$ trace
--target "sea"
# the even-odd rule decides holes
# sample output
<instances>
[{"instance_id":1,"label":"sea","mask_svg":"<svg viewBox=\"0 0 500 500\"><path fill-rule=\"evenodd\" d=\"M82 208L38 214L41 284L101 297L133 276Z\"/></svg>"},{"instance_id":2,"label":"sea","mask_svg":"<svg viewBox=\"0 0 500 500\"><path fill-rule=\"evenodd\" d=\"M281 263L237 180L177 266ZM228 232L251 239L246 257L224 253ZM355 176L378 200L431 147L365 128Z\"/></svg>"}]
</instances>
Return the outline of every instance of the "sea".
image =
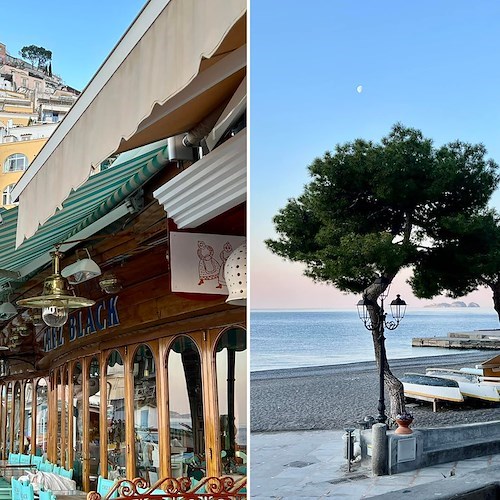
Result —
<instances>
[{"instance_id":1,"label":"sea","mask_svg":"<svg viewBox=\"0 0 500 500\"><path fill-rule=\"evenodd\" d=\"M375 360L371 332L365 329L356 310L306 311L279 310L251 311L250 318L251 346L250 367L251 371L332 365ZM463 332L477 330L500 329L497 313L493 309L473 308L433 308L409 309L397 329L392 331L385 330L386 346L388 359L412 358L426 356L433 356L466 352L487 353L493 357L492 351L481 351L449 349L425 347L411 347L412 337L444 337L450 332Z\"/></svg>"}]
</instances>

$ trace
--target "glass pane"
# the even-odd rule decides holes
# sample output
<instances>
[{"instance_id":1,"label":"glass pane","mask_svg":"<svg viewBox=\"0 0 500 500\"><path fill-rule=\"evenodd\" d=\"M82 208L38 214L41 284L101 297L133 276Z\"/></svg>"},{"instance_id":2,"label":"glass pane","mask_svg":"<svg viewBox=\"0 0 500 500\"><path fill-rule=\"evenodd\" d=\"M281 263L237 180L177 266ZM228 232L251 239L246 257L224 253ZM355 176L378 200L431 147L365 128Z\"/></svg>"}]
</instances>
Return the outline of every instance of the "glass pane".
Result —
<instances>
[{"instance_id":1,"label":"glass pane","mask_svg":"<svg viewBox=\"0 0 500 500\"><path fill-rule=\"evenodd\" d=\"M31 438L32 416L33 384L31 380L26 382L25 389L25 400L24 423L24 440L23 453L27 454L31 454Z\"/></svg>"},{"instance_id":2,"label":"glass pane","mask_svg":"<svg viewBox=\"0 0 500 500\"><path fill-rule=\"evenodd\" d=\"M171 474L175 477L186 474L192 478L199 479L205 475L206 467L205 456L202 388L201 369L201 363L198 351L192 340L184 336L175 341L168 355L168 369L170 420Z\"/></svg>"},{"instance_id":3,"label":"glass pane","mask_svg":"<svg viewBox=\"0 0 500 500\"><path fill-rule=\"evenodd\" d=\"M48 392L47 381L43 378L37 382L36 399L37 397L36 403L37 407L36 414L36 455L41 456L46 456L47 451L48 425Z\"/></svg>"},{"instance_id":4,"label":"glass pane","mask_svg":"<svg viewBox=\"0 0 500 500\"><path fill-rule=\"evenodd\" d=\"M238 327L225 332L216 344L216 362L219 412L220 432L223 472L233 474L246 474L247 450L247 369L246 332Z\"/></svg>"},{"instance_id":5,"label":"glass pane","mask_svg":"<svg viewBox=\"0 0 500 500\"><path fill-rule=\"evenodd\" d=\"M83 409L82 376L82 370L81 365L78 361L73 369L73 393L72 397L73 411L73 454L74 458L73 467L74 471L73 478L76 482L78 487L82 487L83 452Z\"/></svg>"},{"instance_id":6,"label":"glass pane","mask_svg":"<svg viewBox=\"0 0 500 500\"><path fill-rule=\"evenodd\" d=\"M14 398L13 416L14 430L14 434L13 453L20 453L20 432L21 428L20 423L20 416L21 394L21 387L19 383L16 383L14 390L15 397Z\"/></svg>"},{"instance_id":7,"label":"glass pane","mask_svg":"<svg viewBox=\"0 0 500 500\"><path fill-rule=\"evenodd\" d=\"M124 399L125 391L124 385L125 379L125 373L122 359L119 353L114 350L108 359L107 368L107 412L108 434L108 468L109 466L108 478L113 479L122 478L126 478L126 451L125 398Z\"/></svg>"},{"instance_id":8,"label":"glass pane","mask_svg":"<svg viewBox=\"0 0 500 500\"><path fill-rule=\"evenodd\" d=\"M135 477L142 477L149 481L154 482L158 476L159 470L158 421L158 416L156 390L156 369L153 354L148 346L142 344L135 354L133 367L134 381L134 419L135 441L136 471Z\"/></svg>"},{"instance_id":9,"label":"glass pane","mask_svg":"<svg viewBox=\"0 0 500 500\"><path fill-rule=\"evenodd\" d=\"M100 405L99 376L99 363L97 358L92 358L89 368L88 378L89 396L90 427L89 430L89 450L90 466L89 473L91 477L97 478L100 472L99 468L100 456L100 435L99 431Z\"/></svg>"},{"instance_id":10,"label":"glass pane","mask_svg":"<svg viewBox=\"0 0 500 500\"><path fill-rule=\"evenodd\" d=\"M5 449L6 451L5 456L7 457L9 452L11 449L11 428L12 406L12 386L9 382L7 392L7 409L6 428L5 433L6 431L6 445Z\"/></svg>"}]
</instances>

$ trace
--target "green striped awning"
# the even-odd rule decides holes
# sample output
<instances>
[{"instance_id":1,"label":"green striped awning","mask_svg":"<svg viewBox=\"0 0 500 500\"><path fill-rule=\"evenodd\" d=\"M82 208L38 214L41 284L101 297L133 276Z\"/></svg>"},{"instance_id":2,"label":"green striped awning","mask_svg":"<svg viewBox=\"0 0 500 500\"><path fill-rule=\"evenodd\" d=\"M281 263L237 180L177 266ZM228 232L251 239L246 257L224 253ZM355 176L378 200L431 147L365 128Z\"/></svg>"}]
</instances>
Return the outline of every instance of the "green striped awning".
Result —
<instances>
[{"instance_id":1,"label":"green striped awning","mask_svg":"<svg viewBox=\"0 0 500 500\"><path fill-rule=\"evenodd\" d=\"M119 206L135 191L157 172L162 169L168 160L166 141L164 140L120 155L108 169L92 176L79 188L71 193L59 211L40 227L35 235L24 242L16 250L16 229L18 214L18 207L7 210L0 207L0 270L20 271L23 267L42 255L54 249L54 245L69 239ZM10 279L0 277L0 285Z\"/></svg>"}]
</instances>

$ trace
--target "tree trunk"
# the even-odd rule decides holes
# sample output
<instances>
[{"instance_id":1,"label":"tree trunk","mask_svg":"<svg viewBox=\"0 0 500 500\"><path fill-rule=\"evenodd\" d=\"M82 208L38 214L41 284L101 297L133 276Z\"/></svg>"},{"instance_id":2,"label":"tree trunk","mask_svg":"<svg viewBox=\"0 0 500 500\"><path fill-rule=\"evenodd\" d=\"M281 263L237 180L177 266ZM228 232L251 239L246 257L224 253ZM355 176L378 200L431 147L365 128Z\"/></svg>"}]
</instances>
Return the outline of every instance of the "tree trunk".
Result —
<instances>
[{"instance_id":1,"label":"tree trunk","mask_svg":"<svg viewBox=\"0 0 500 500\"><path fill-rule=\"evenodd\" d=\"M379 295L373 294L373 290L368 289L367 297L373 302L373 306L370 310L370 317L373 325L372 332L372 336L376 361L380 373L381 362L383 359L384 373L385 396L389 395L389 403L386 412L394 421L397 416L405 411L405 400L404 396L403 385L392 373L390 369L386 354L385 346L384 327L383 321L381 318L385 319L385 312L382 314L381 308L377 302ZM368 293L372 291L372 294Z\"/></svg>"},{"instance_id":2,"label":"tree trunk","mask_svg":"<svg viewBox=\"0 0 500 500\"><path fill-rule=\"evenodd\" d=\"M497 313L500 322L500 283L497 283L490 285L491 290L492 288L493 294L493 298L494 308Z\"/></svg>"}]
</instances>

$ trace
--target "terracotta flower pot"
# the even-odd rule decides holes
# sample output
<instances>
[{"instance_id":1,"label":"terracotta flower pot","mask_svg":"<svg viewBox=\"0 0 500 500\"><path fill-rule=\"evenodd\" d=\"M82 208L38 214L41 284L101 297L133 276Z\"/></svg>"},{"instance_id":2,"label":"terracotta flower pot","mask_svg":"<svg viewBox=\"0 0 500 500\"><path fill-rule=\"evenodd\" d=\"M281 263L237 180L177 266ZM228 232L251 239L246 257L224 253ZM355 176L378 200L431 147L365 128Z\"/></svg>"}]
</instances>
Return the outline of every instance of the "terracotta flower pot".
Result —
<instances>
[{"instance_id":1,"label":"terracotta flower pot","mask_svg":"<svg viewBox=\"0 0 500 500\"><path fill-rule=\"evenodd\" d=\"M409 425L413 422L413 418L396 418L396 421L399 427L395 430L395 434L412 434L413 431L409 428Z\"/></svg>"}]
</instances>

